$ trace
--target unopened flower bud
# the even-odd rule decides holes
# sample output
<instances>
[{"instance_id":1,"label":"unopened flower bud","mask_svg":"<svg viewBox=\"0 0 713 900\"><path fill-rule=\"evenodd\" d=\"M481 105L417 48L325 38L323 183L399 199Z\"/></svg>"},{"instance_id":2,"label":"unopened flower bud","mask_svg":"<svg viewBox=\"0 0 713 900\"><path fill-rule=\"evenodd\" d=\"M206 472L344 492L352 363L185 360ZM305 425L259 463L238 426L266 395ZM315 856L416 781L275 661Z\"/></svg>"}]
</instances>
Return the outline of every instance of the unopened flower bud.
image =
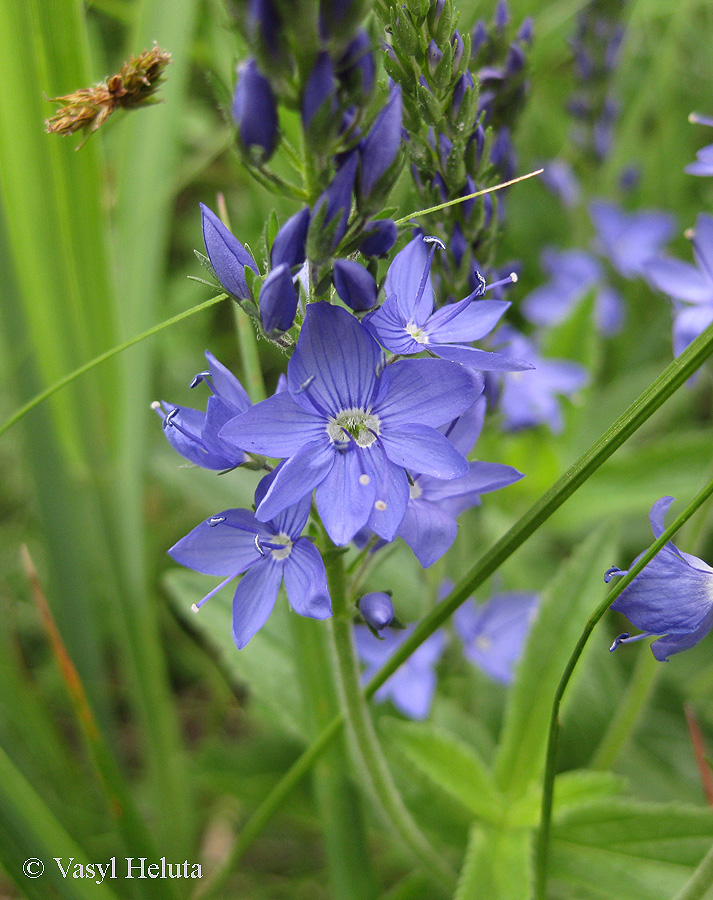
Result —
<instances>
[{"instance_id":1,"label":"unopened flower bud","mask_svg":"<svg viewBox=\"0 0 713 900\"><path fill-rule=\"evenodd\" d=\"M302 119L305 130L309 130L314 121L316 126L327 124L327 120L336 112L336 83L331 58L327 52L323 51L318 56L314 66L305 86L302 102Z\"/></svg>"},{"instance_id":2,"label":"unopened flower bud","mask_svg":"<svg viewBox=\"0 0 713 900\"><path fill-rule=\"evenodd\" d=\"M269 336L275 336L283 333L288 330L294 322L297 308L298 298L289 268L286 264L281 264L271 271L262 286L259 297L260 317L264 331Z\"/></svg>"},{"instance_id":3,"label":"unopened flower bud","mask_svg":"<svg viewBox=\"0 0 713 900\"><path fill-rule=\"evenodd\" d=\"M374 592L363 595L359 601L358 606L360 612L368 626L374 631L379 632L388 626L394 620L394 612L393 605L390 595L384 592Z\"/></svg>"},{"instance_id":4,"label":"unopened flower bud","mask_svg":"<svg viewBox=\"0 0 713 900\"><path fill-rule=\"evenodd\" d=\"M329 258L346 233L352 201L352 196L358 161L358 153L354 150L344 161L333 179L314 205L307 238L307 255L311 260L322 262Z\"/></svg>"},{"instance_id":5,"label":"unopened flower bud","mask_svg":"<svg viewBox=\"0 0 713 900\"><path fill-rule=\"evenodd\" d=\"M287 220L277 233L271 249L270 260L271 268L274 269L283 264L287 265L290 269L302 265L305 259L305 249L306 239L310 218L310 209L305 207Z\"/></svg>"},{"instance_id":6,"label":"unopened flower bud","mask_svg":"<svg viewBox=\"0 0 713 900\"><path fill-rule=\"evenodd\" d=\"M443 53L433 40L431 40L426 51L426 61L430 74L433 75L439 63L443 56Z\"/></svg>"},{"instance_id":7,"label":"unopened flower bud","mask_svg":"<svg viewBox=\"0 0 713 900\"><path fill-rule=\"evenodd\" d=\"M205 204L200 204L202 215L202 226L205 245L210 262L223 288L229 293L242 300L248 299L250 295L245 276L244 270L247 265L258 275L258 268L251 255L212 211Z\"/></svg>"},{"instance_id":8,"label":"unopened flower bud","mask_svg":"<svg viewBox=\"0 0 713 900\"><path fill-rule=\"evenodd\" d=\"M360 149L359 196L364 199L370 196L382 178L395 161L401 144L402 116L401 86L395 85L391 89L387 103L381 111Z\"/></svg>"},{"instance_id":9,"label":"unopened flower bud","mask_svg":"<svg viewBox=\"0 0 713 900\"><path fill-rule=\"evenodd\" d=\"M349 44L342 55L337 66L337 75L340 80L355 96L355 100L360 99L364 100L370 97L375 83L376 71L376 64L369 35L362 29Z\"/></svg>"},{"instance_id":10,"label":"unopened flower bud","mask_svg":"<svg viewBox=\"0 0 713 900\"><path fill-rule=\"evenodd\" d=\"M382 219L367 223L363 230L364 237L359 247L360 252L366 257L383 257L389 252L395 243L398 235L398 228L392 219Z\"/></svg>"},{"instance_id":11,"label":"unopened flower bud","mask_svg":"<svg viewBox=\"0 0 713 900\"><path fill-rule=\"evenodd\" d=\"M377 301L378 288L373 276L360 264L352 260L337 259L334 264L334 285L341 300L355 312L364 312L373 308Z\"/></svg>"},{"instance_id":12,"label":"unopened flower bud","mask_svg":"<svg viewBox=\"0 0 713 900\"><path fill-rule=\"evenodd\" d=\"M258 157L259 162L266 162L275 151L279 133L277 103L269 81L259 72L255 60L250 60L240 72L233 100L232 111L233 118L237 125L240 144L249 155Z\"/></svg>"},{"instance_id":13,"label":"unopened flower bud","mask_svg":"<svg viewBox=\"0 0 713 900\"><path fill-rule=\"evenodd\" d=\"M510 20L510 15L506 0L498 0L494 14L493 22L497 30L502 31L508 24Z\"/></svg>"}]
</instances>

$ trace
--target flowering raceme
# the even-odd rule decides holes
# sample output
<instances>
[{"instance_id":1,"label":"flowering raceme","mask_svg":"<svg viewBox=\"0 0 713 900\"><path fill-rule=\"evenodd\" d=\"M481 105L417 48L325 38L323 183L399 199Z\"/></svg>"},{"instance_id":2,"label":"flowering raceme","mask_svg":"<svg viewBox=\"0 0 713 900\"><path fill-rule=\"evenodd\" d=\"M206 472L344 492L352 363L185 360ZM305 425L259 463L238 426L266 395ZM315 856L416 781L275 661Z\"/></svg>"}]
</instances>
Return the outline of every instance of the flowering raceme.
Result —
<instances>
[{"instance_id":1,"label":"flowering raceme","mask_svg":"<svg viewBox=\"0 0 713 900\"><path fill-rule=\"evenodd\" d=\"M346 544L366 523L385 540L392 540L404 516L410 494L406 469L444 479L458 478L468 473L468 461L436 427L459 416L483 391L482 377L456 364L440 360L407 360L385 367L382 352L369 332L348 311L322 302L309 304L298 343L288 365L287 391L276 394L230 421L221 431L221 437L249 451L286 459L256 510L259 521L269 520L316 489L316 504L328 534L336 544Z\"/></svg>"},{"instance_id":2,"label":"flowering raceme","mask_svg":"<svg viewBox=\"0 0 713 900\"><path fill-rule=\"evenodd\" d=\"M624 614L643 633L632 637L626 632L616 638L610 649L614 650L621 644L656 635L662 635L650 646L657 661L666 661L671 655L694 646L713 629L713 568L697 557L679 550L672 542L668 542L612 603L611 608ZM664 532L664 516L673 501L673 497L663 497L653 504L649 517L655 539ZM613 567L604 575L607 582L613 577L625 575L626 571Z\"/></svg>"}]
</instances>

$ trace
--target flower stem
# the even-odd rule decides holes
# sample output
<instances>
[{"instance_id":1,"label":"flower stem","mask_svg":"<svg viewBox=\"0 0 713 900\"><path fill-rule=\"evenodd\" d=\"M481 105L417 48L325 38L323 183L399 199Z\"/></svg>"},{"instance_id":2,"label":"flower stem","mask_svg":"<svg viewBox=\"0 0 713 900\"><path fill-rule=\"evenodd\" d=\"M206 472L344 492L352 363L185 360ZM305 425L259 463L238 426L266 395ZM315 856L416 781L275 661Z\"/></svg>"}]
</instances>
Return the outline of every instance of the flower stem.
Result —
<instances>
[{"instance_id":1,"label":"flower stem","mask_svg":"<svg viewBox=\"0 0 713 900\"><path fill-rule=\"evenodd\" d=\"M339 678L340 693L349 732L360 774L392 826L414 858L435 880L436 884L450 892L455 888L456 874L423 834L411 816L393 780L379 743L360 682L360 668L353 641L351 617L348 607L343 555L333 550L324 554L329 586L333 605L333 616L330 621L333 644Z\"/></svg>"},{"instance_id":2,"label":"flower stem","mask_svg":"<svg viewBox=\"0 0 713 900\"><path fill-rule=\"evenodd\" d=\"M702 900L708 889L713 883L713 847L711 847L685 886L674 898L674 900Z\"/></svg>"},{"instance_id":3,"label":"flower stem","mask_svg":"<svg viewBox=\"0 0 713 900\"><path fill-rule=\"evenodd\" d=\"M540 824L536 847L535 870L535 900L545 900L550 831L560 725L559 712L562 698L586 643L596 625L614 601L695 512L713 493L713 479L694 498L682 512L620 580L600 603L588 619L561 678L554 697L551 715L543 788ZM713 878L713 865L710 872Z\"/></svg>"}]
</instances>

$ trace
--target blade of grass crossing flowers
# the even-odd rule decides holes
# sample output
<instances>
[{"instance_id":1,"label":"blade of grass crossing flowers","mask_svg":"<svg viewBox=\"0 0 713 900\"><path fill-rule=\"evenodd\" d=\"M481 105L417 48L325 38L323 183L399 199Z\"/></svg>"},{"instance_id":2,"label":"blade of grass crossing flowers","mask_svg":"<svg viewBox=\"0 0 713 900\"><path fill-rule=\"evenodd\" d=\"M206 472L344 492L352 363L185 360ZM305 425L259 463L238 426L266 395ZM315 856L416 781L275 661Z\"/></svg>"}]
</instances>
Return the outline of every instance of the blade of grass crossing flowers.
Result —
<instances>
[{"instance_id":1,"label":"blade of grass crossing flowers","mask_svg":"<svg viewBox=\"0 0 713 900\"><path fill-rule=\"evenodd\" d=\"M634 402L617 419L591 447L472 568L444 600L429 613L394 655L369 682L364 692L370 698L393 673L497 568L598 469L713 353L713 324L694 340ZM216 897L234 867L251 844L259 835L283 801L341 730L344 724L344 716L340 714L334 718L313 743L283 776L246 822L227 859L212 881L196 896L202 898Z\"/></svg>"}]
</instances>

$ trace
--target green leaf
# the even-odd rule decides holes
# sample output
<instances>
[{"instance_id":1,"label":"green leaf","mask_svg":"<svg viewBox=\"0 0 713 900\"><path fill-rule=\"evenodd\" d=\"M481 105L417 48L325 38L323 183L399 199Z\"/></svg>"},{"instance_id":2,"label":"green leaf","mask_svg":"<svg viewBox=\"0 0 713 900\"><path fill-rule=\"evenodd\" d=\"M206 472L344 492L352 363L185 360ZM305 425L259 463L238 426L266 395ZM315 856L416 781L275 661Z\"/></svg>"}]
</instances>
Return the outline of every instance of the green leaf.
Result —
<instances>
[{"instance_id":1,"label":"green leaf","mask_svg":"<svg viewBox=\"0 0 713 900\"><path fill-rule=\"evenodd\" d=\"M563 566L543 594L538 615L533 626L510 694L500 746L496 758L495 773L500 789L510 796L522 795L539 776L544 762L550 714L557 685L586 620L601 598L604 587L603 575L614 557L614 545L609 528L603 528L588 537Z\"/></svg>"},{"instance_id":2,"label":"green leaf","mask_svg":"<svg viewBox=\"0 0 713 900\"><path fill-rule=\"evenodd\" d=\"M492 829L485 826L473 825L462 870L454 900L525 900L530 894L532 879L531 868L531 834L525 830L506 830Z\"/></svg>"},{"instance_id":3,"label":"green leaf","mask_svg":"<svg viewBox=\"0 0 713 900\"><path fill-rule=\"evenodd\" d=\"M613 773L585 770L575 770L559 774L555 779L554 802L554 816L555 820L572 810L589 804L601 802L602 799L623 793L627 785L627 779ZM531 789L525 796L515 801L508 809L507 821L512 827L534 827L539 823L542 798L541 784L533 782Z\"/></svg>"},{"instance_id":4,"label":"green leaf","mask_svg":"<svg viewBox=\"0 0 713 900\"><path fill-rule=\"evenodd\" d=\"M505 808L504 799L500 794L489 769L474 749L447 732L429 725L390 718L381 722L395 747L436 785L460 802L475 816L497 823L502 819Z\"/></svg>"},{"instance_id":5,"label":"green leaf","mask_svg":"<svg viewBox=\"0 0 713 900\"><path fill-rule=\"evenodd\" d=\"M574 810L560 818L554 827L550 862L551 886L554 895L589 900L668 900L680 890L709 848L713 837L713 810L681 806L676 804L644 804L639 802L605 801L598 805Z\"/></svg>"},{"instance_id":6,"label":"green leaf","mask_svg":"<svg viewBox=\"0 0 713 900\"><path fill-rule=\"evenodd\" d=\"M243 650L237 650L232 637L231 589L227 588L194 614L190 609L207 591L210 586L205 577L190 571L176 570L165 574L164 583L178 613L192 631L198 633L217 656L225 671L234 682L248 686L251 694L282 727L292 734L304 740L306 731L302 715L302 699L299 691L292 644L288 637L289 633L287 616L292 614L281 596L268 622Z\"/></svg>"}]
</instances>

